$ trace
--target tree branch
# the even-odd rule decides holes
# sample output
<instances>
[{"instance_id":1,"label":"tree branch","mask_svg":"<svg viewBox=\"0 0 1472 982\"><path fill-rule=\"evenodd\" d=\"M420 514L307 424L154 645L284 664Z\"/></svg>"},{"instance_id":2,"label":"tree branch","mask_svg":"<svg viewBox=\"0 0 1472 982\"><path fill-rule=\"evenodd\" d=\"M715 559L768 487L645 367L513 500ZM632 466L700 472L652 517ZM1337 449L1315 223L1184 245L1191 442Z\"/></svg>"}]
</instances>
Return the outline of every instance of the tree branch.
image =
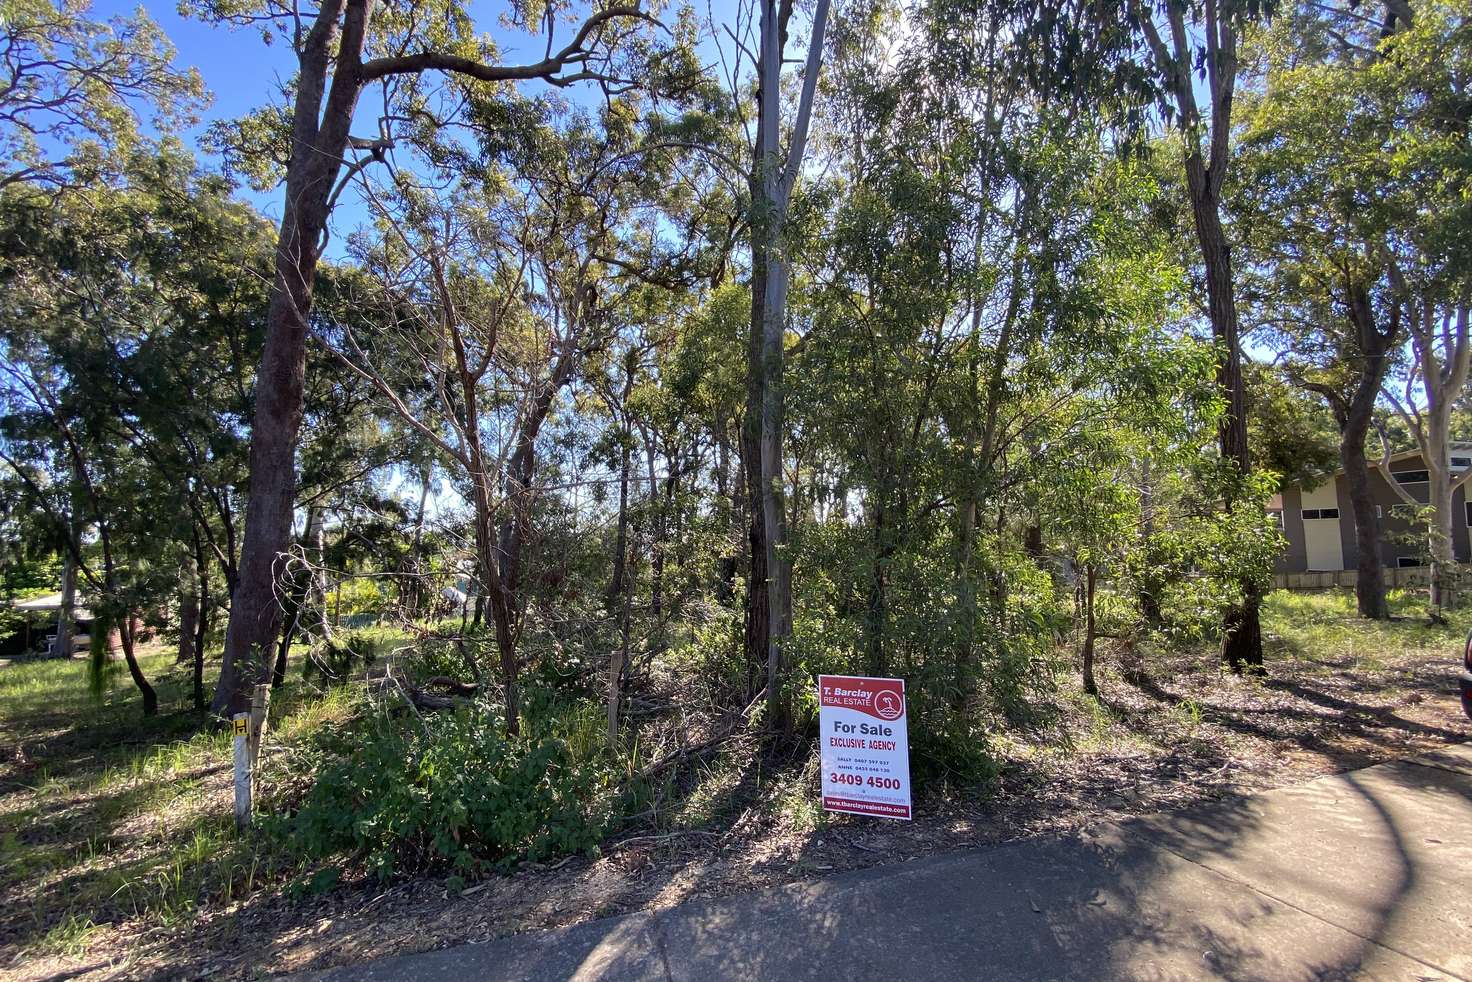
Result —
<instances>
[{"instance_id":1,"label":"tree branch","mask_svg":"<svg viewBox=\"0 0 1472 982\"><path fill-rule=\"evenodd\" d=\"M578 61L587 54L583 46L591 35L609 21L623 17L640 19L659 24L657 19L645 13L636 5L620 5L593 14L583 25L571 43L554 55L535 63L517 66L493 66L462 56L430 51L404 55L379 57L365 62L358 71L358 78L366 84L393 75L416 74L434 70L450 72L489 82L527 80L550 77L563 70L569 62Z\"/></svg>"}]
</instances>

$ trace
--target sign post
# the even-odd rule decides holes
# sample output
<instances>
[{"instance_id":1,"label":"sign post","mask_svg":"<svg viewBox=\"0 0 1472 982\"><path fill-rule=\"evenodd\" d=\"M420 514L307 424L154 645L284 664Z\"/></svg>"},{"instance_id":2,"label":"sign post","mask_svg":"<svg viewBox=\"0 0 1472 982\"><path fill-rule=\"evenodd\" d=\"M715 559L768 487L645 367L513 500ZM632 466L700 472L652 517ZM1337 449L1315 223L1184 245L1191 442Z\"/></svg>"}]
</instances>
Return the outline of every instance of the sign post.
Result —
<instances>
[{"instance_id":1,"label":"sign post","mask_svg":"<svg viewBox=\"0 0 1472 982\"><path fill-rule=\"evenodd\" d=\"M822 802L824 810L908 820L912 818L904 680L823 675L818 680L822 774Z\"/></svg>"},{"instance_id":2,"label":"sign post","mask_svg":"<svg viewBox=\"0 0 1472 982\"><path fill-rule=\"evenodd\" d=\"M233 748L234 805L236 828L242 831L250 824L252 777L248 745L250 722L250 713L236 713L232 719Z\"/></svg>"},{"instance_id":3,"label":"sign post","mask_svg":"<svg viewBox=\"0 0 1472 982\"><path fill-rule=\"evenodd\" d=\"M265 730L270 700L270 689L268 685L255 685L250 712L236 714L232 717L235 818L237 829L242 831L249 825L255 794L260 752Z\"/></svg>"}]
</instances>

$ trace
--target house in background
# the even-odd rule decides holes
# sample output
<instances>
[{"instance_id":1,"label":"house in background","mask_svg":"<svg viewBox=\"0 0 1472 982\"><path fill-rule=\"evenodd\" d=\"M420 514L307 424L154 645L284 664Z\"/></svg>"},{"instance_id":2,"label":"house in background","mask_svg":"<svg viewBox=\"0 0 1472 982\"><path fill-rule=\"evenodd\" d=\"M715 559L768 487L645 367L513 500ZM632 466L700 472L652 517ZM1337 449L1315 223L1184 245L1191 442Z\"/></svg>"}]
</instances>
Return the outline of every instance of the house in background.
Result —
<instances>
[{"instance_id":1,"label":"house in background","mask_svg":"<svg viewBox=\"0 0 1472 982\"><path fill-rule=\"evenodd\" d=\"M1354 517L1346 480L1342 470L1316 487L1287 486L1268 508L1276 511L1288 544L1277 565L1278 574L1356 570L1358 561ZM1371 492L1380 524L1382 563L1387 569L1424 567L1424 533L1406 520L1406 501L1386 479L1383 471L1372 463L1370 470ZM1390 477L1414 499L1423 504L1428 501L1428 476L1420 451L1407 451L1390 457ZM1460 563L1472 560L1472 540L1468 540L1472 514L1467 505L1465 486L1454 492L1452 534L1454 556ZM1452 473L1457 476L1472 467L1472 443L1453 443L1449 453Z\"/></svg>"}]
</instances>

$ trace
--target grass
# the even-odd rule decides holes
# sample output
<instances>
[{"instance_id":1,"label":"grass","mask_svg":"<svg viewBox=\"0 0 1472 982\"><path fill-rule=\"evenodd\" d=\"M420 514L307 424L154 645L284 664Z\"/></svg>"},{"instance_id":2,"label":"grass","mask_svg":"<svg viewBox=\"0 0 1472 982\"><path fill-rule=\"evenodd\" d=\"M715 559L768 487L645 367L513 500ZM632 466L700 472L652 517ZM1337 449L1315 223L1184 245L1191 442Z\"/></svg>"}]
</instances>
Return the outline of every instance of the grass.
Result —
<instances>
[{"instance_id":1,"label":"grass","mask_svg":"<svg viewBox=\"0 0 1472 982\"><path fill-rule=\"evenodd\" d=\"M1065 660L1050 705L1062 715L1037 730L1006 728L991 735L998 754L1013 766L1038 767L1043 781L1066 785L1077 762L1095 755L1124 759L1158 758L1185 751L1207 756L1254 752L1306 742L1327 759L1337 754L1325 741L1341 727L1355 728L1369 715L1390 713L1389 704L1421 698L1450 683L1463 641L1472 625L1472 609L1444 612L1448 624L1431 624L1424 592L1394 591L1388 597L1392 620L1372 622L1358 617L1352 589L1336 589L1311 592L1276 591L1265 598L1262 615L1267 680L1231 676L1222 667L1214 640L1171 651L1141 644L1134 653L1157 686L1151 700L1141 701L1139 688L1125 684L1112 642L1102 646L1096 671L1112 686L1102 699L1085 695L1077 680L1078 664ZM1355 766L1357 758L1345 751L1338 766ZM1394 756L1395 748L1387 742L1377 752Z\"/></svg>"},{"instance_id":2,"label":"grass","mask_svg":"<svg viewBox=\"0 0 1472 982\"><path fill-rule=\"evenodd\" d=\"M188 668L174 664L172 654L155 645L141 653L141 666L159 694L159 714L143 718L140 699L126 672L114 673L100 702L88 694L85 660L19 661L0 667L0 744L13 749L10 759L0 760L0 944L24 957L47 955L82 956L99 927L124 920L169 927L193 916L204 903L237 900L269 882L254 843L235 834L231 810L230 737L193 709ZM273 700L271 744L288 748L353 711L354 699L349 689L330 689L325 695L293 674Z\"/></svg>"},{"instance_id":3,"label":"grass","mask_svg":"<svg viewBox=\"0 0 1472 982\"><path fill-rule=\"evenodd\" d=\"M132 936L153 927L186 924L206 908L215 909L284 883L287 873L261 838L237 837L230 816L229 737L191 707L189 672L158 645L142 653L142 667L159 692L159 716L145 719L127 672L115 672L100 702L88 695L85 661L22 661L0 666L0 787L0 946L23 957L56 956L79 958L121 923ZM1472 612L1454 612L1446 626L1431 626L1421 597L1399 591L1389 598L1396 620L1369 623L1356 617L1352 591L1273 593L1265 601L1263 626L1269 664L1330 681L1387 671L1415 653L1453 658L1472 623ZM1124 761L1187 744L1215 753L1233 719L1216 698L1214 653L1205 648L1179 657L1195 663L1204 688L1179 686L1150 729L1131 725L1130 709L1059 689L1072 721L1071 735L1007 730L993 734L998 751L1016 762L1033 759L1061 768L1092 753ZM756 751L721 754L704 763L689 788L669 789L658 808L661 828L678 831L729 825L755 801L799 833L820 830L829 821L812 797L815 778L798 760L776 769ZM322 690L294 673L273 699L268 782L280 789L283 764L316 734L349 718L359 706L356 686ZM601 742L601 717L592 709L568 726L568 738L591 747ZM1242 715L1244 728L1268 717Z\"/></svg>"},{"instance_id":4,"label":"grass","mask_svg":"<svg viewBox=\"0 0 1472 982\"><path fill-rule=\"evenodd\" d=\"M1367 621L1357 617L1353 592L1347 589L1310 592L1277 591L1266 598L1263 613L1263 631L1267 658L1295 658L1326 669L1380 671L1394 658L1415 651L1455 652L1472 628L1472 610L1447 611L1448 625L1430 624L1424 594L1393 590L1388 598L1393 620L1387 621Z\"/></svg>"}]
</instances>

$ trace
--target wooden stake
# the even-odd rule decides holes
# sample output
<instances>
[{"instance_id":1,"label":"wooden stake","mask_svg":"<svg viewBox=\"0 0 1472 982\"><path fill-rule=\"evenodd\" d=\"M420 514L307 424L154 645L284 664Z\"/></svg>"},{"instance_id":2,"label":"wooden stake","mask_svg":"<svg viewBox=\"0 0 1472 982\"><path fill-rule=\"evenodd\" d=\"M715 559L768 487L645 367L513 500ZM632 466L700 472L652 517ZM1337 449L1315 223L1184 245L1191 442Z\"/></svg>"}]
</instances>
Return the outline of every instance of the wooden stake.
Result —
<instances>
[{"instance_id":1,"label":"wooden stake","mask_svg":"<svg viewBox=\"0 0 1472 982\"><path fill-rule=\"evenodd\" d=\"M243 831L250 824L260 752L268 716L270 697L270 685L264 684L254 687L250 713L240 713L233 716L235 815L237 829Z\"/></svg>"},{"instance_id":2,"label":"wooden stake","mask_svg":"<svg viewBox=\"0 0 1472 982\"><path fill-rule=\"evenodd\" d=\"M256 784L259 760L268 718L271 690L269 684L261 684L254 687L250 716L250 727L248 737L248 750L251 784L251 799L255 799L257 788Z\"/></svg>"}]
</instances>

